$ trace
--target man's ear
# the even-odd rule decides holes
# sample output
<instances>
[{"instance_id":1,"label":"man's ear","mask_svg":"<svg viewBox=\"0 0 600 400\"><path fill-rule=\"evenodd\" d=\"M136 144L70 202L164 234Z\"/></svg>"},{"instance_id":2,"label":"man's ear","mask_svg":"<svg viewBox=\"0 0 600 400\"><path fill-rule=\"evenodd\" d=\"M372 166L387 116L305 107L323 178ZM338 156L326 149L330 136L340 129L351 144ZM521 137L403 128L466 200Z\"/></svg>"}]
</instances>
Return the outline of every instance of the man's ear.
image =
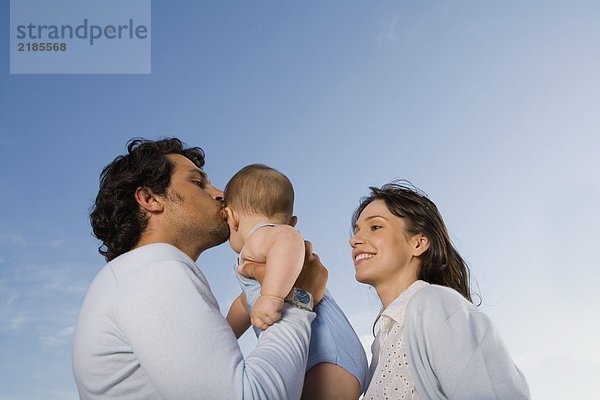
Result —
<instances>
[{"instance_id":1,"label":"man's ear","mask_svg":"<svg viewBox=\"0 0 600 400\"><path fill-rule=\"evenodd\" d=\"M135 192L135 198L140 207L146 211L153 213L162 212L164 208L163 198L154 194L150 188L144 187L138 187Z\"/></svg>"},{"instance_id":2,"label":"man's ear","mask_svg":"<svg viewBox=\"0 0 600 400\"><path fill-rule=\"evenodd\" d=\"M297 216L292 216L290 219L290 220L288 224L289 225L293 227L295 227L298 221L298 220Z\"/></svg>"},{"instance_id":3,"label":"man's ear","mask_svg":"<svg viewBox=\"0 0 600 400\"><path fill-rule=\"evenodd\" d=\"M227 215L227 222L230 228L230 230L237 231L239 228L239 217L238 213L229 207L225 207L224 209Z\"/></svg>"},{"instance_id":4,"label":"man's ear","mask_svg":"<svg viewBox=\"0 0 600 400\"><path fill-rule=\"evenodd\" d=\"M417 257L422 255L424 252L428 250L430 246L430 242L429 239L424 235L422 234L418 234L413 236L411 240L411 244L413 251L413 256Z\"/></svg>"}]
</instances>

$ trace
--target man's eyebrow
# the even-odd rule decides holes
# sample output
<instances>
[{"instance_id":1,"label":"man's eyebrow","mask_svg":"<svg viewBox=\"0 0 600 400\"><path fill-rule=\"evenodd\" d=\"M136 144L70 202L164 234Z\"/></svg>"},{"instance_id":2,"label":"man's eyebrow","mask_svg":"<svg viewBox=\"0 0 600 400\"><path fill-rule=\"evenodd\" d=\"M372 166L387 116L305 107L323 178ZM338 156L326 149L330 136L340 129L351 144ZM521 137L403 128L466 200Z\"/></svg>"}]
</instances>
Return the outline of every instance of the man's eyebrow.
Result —
<instances>
[{"instance_id":1,"label":"man's eyebrow","mask_svg":"<svg viewBox=\"0 0 600 400\"><path fill-rule=\"evenodd\" d=\"M189 169L188 172L193 174L200 175L203 179L207 179L207 175L204 171L197 169Z\"/></svg>"}]
</instances>

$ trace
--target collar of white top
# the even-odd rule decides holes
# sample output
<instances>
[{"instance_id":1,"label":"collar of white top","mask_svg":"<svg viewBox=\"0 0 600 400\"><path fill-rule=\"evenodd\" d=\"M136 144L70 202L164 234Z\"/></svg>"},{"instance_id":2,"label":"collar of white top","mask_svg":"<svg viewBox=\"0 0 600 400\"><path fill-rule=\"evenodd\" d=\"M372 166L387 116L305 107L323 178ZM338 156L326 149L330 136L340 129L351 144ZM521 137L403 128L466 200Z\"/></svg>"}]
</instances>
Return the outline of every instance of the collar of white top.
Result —
<instances>
[{"instance_id":1,"label":"collar of white top","mask_svg":"<svg viewBox=\"0 0 600 400\"><path fill-rule=\"evenodd\" d=\"M381 315L392 319L398 323L403 323L404 315L406 307L411 297L419 290L424 287L430 284L421 280L417 280L406 289L393 301L388 306L382 313Z\"/></svg>"}]
</instances>

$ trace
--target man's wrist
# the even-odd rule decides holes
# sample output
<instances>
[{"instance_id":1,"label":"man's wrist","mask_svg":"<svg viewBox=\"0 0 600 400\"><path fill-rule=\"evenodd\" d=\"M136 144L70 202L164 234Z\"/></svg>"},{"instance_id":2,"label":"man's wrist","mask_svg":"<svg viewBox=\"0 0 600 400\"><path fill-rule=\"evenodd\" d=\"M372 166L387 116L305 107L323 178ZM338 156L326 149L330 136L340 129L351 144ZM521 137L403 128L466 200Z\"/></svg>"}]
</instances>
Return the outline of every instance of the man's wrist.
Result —
<instances>
[{"instance_id":1,"label":"man's wrist","mask_svg":"<svg viewBox=\"0 0 600 400\"><path fill-rule=\"evenodd\" d=\"M311 293L308 292L303 289L294 287L290 293L285 299L284 301L292 306L312 312L314 307L313 297Z\"/></svg>"}]
</instances>

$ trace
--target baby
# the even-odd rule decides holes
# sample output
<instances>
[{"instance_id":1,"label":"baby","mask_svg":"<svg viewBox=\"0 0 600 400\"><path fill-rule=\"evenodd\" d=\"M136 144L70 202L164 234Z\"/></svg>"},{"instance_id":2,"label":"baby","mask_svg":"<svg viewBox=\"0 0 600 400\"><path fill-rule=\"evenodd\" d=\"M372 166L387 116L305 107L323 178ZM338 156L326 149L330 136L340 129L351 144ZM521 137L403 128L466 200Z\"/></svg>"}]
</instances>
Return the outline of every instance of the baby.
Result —
<instances>
[{"instance_id":1,"label":"baby","mask_svg":"<svg viewBox=\"0 0 600 400\"><path fill-rule=\"evenodd\" d=\"M291 290L302 268L304 259L304 239L294 227L298 219L293 214L294 191L290 180L277 170L263 165L255 164L245 167L232 177L225 189L225 200L230 230L230 245L238 255L237 274L243 292L234 301L226 317L238 339L253 324L257 335L281 318L280 312L286 296ZM327 291L315 310L317 316L312 324L312 333L302 399L357 399L362 391L367 373L367 361L362 345L342 311ZM238 274L244 262L265 263L266 267L262 287L256 280Z\"/></svg>"}]
</instances>

